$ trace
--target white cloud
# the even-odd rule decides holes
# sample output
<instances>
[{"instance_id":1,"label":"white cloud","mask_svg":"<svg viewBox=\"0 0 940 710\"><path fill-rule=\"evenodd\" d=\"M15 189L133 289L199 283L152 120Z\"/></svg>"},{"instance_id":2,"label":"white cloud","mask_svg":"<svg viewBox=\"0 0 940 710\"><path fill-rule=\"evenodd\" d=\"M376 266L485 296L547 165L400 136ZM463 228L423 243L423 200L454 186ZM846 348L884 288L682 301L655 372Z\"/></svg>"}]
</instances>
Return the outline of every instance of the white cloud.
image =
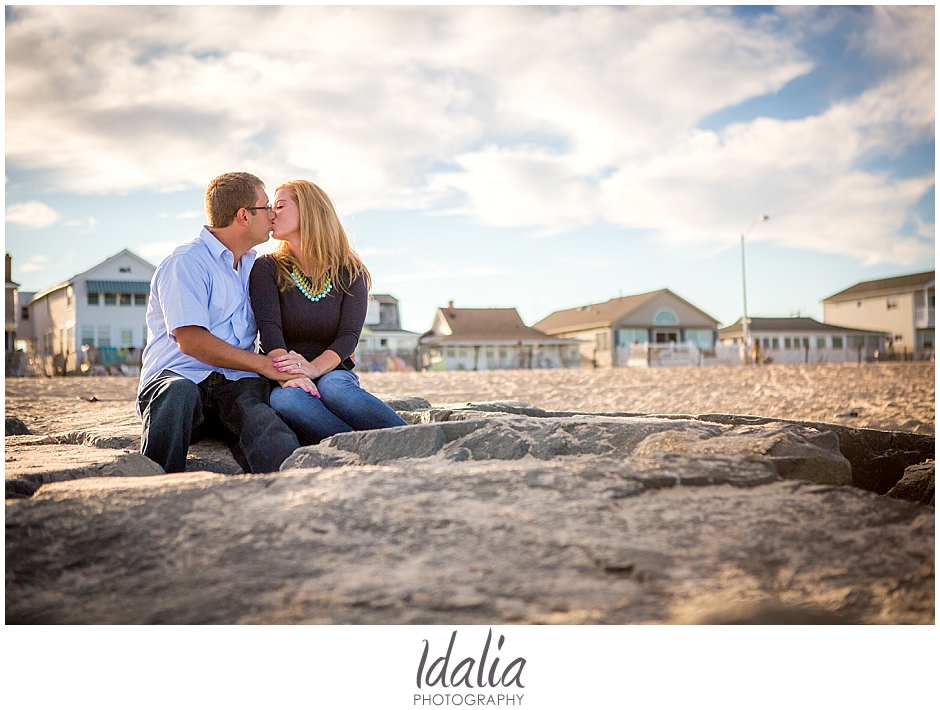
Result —
<instances>
[{"instance_id":1,"label":"white cloud","mask_svg":"<svg viewBox=\"0 0 940 710\"><path fill-rule=\"evenodd\" d=\"M356 251L360 257L364 257L386 256L410 252L412 249L402 248L386 248L367 247L363 248L357 248Z\"/></svg>"},{"instance_id":2,"label":"white cloud","mask_svg":"<svg viewBox=\"0 0 940 710\"><path fill-rule=\"evenodd\" d=\"M49 259L46 255L33 255L24 263L14 265L14 272L23 273L28 273L40 271L44 269Z\"/></svg>"},{"instance_id":3,"label":"white cloud","mask_svg":"<svg viewBox=\"0 0 940 710\"><path fill-rule=\"evenodd\" d=\"M801 48L806 34L837 21L837 10L820 20L811 8L788 9L748 23L724 7L171 7L16 7L6 25L7 162L19 169L45 170L59 190L91 192L201 188L220 171L242 169L258 173L270 187L298 175L322 183L345 215L365 209L426 209L467 215L482 224L531 227L546 235L601 222L654 231L668 244L730 244L755 213L768 211L774 218L753 237L858 256L867 261L920 259L933 249L933 224L917 223L910 210L933 183L933 176L903 179L863 168L869 158L892 158L934 135L933 8L870 8L866 27L853 40L886 69L862 94L800 119L761 118L711 131L698 128L708 116L758 97L772 96L816 67ZM904 223L916 223L917 237L899 236Z\"/></svg>"},{"instance_id":4,"label":"white cloud","mask_svg":"<svg viewBox=\"0 0 940 710\"><path fill-rule=\"evenodd\" d=\"M25 227L36 229L46 228L56 223L60 218L59 214L53 209L44 203L37 201L30 201L23 203L18 203L7 206L5 213L5 221Z\"/></svg>"},{"instance_id":5,"label":"white cloud","mask_svg":"<svg viewBox=\"0 0 940 710\"><path fill-rule=\"evenodd\" d=\"M158 242L147 242L139 244L135 247L135 252L148 261L152 263L157 264L170 254L176 247L184 243L184 241L162 241Z\"/></svg>"}]
</instances>

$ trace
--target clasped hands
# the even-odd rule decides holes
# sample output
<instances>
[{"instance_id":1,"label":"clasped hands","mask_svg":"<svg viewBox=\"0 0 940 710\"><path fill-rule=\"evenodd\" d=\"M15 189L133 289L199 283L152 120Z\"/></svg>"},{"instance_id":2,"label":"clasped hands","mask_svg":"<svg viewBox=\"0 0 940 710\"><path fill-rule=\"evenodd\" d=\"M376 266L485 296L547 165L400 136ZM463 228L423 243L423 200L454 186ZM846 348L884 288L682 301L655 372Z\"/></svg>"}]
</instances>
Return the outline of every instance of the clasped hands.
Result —
<instances>
[{"instance_id":1,"label":"clasped hands","mask_svg":"<svg viewBox=\"0 0 940 710\"><path fill-rule=\"evenodd\" d=\"M314 371L312 364L301 355L293 350L285 354L272 357L273 366L280 372L298 376L280 383L282 387L296 387L301 389L320 399L320 395L312 379L318 376Z\"/></svg>"}]
</instances>

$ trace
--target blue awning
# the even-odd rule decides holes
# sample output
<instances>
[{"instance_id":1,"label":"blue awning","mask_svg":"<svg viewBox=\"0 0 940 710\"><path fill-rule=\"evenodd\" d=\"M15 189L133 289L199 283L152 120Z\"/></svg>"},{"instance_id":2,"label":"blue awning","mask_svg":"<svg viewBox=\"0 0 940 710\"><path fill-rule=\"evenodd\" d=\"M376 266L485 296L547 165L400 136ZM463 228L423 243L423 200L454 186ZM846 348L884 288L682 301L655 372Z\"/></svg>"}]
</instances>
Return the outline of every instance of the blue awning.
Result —
<instances>
[{"instance_id":1,"label":"blue awning","mask_svg":"<svg viewBox=\"0 0 940 710\"><path fill-rule=\"evenodd\" d=\"M105 293L122 294L135 294L148 295L150 291L150 281L103 280L87 280L86 285L89 294Z\"/></svg>"}]
</instances>

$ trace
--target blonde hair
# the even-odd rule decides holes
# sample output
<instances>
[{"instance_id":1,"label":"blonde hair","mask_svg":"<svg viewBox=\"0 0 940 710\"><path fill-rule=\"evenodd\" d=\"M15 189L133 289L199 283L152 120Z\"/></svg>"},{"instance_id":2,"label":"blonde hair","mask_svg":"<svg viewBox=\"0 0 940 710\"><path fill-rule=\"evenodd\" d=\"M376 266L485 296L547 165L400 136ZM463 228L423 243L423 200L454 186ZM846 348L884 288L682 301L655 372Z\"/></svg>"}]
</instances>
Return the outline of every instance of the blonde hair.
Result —
<instances>
[{"instance_id":1,"label":"blonde hair","mask_svg":"<svg viewBox=\"0 0 940 710\"><path fill-rule=\"evenodd\" d=\"M278 289L284 291L295 285L291 275L295 265L308 275L316 291L324 288L327 276L333 284L347 292L350 286L361 276L365 277L367 290L371 291L371 276L360 258L352 248L330 198L318 185L305 180L294 180L280 185L276 191L288 189L299 210L299 228L301 239L301 255L295 255L287 241L282 241L272 255L278 268ZM340 283L339 274L342 268L347 269L349 282L345 284Z\"/></svg>"},{"instance_id":2,"label":"blonde hair","mask_svg":"<svg viewBox=\"0 0 940 710\"><path fill-rule=\"evenodd\" d=\"M215 228L223 228L229 226L235 218L239 209L243 207L253 207L257 199L257 189L265 186L258 177L246 172L234 172L223 174L213 179L208 185L205 196L205 207L209 222L209 226Z\"/></svg>"}]
</instances>

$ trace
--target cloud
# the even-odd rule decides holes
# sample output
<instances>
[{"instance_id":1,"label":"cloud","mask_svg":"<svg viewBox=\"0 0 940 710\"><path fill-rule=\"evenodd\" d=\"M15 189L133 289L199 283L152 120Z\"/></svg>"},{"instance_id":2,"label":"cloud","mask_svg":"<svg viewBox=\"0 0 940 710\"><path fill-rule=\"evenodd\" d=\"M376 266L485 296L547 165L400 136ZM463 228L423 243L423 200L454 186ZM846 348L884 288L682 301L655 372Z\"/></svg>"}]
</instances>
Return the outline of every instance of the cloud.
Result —
<instances>
[{"instance_id":1,"label":"cloud","mask_svg":"<svg viewBox=\"0 0 940 710\"><path fill-rule=\"evenodd\" d=\"M386 256L405 253L412 251L410 248L386 248L366 247L356 249L356 251L360 257L365 257Z\"/></svg>"},{"instance_id":2,"label":"cloud","mask_svg":"<svg viewBox=\"0 0 940 710\"><path fill-rule=\"evenodd\" d=\"M146 260L152 263L157 264L170 254L176 247L184 243L184 241L162 241L158 242L148 242L139 244L135 250L138 254Z\"/></svg>"},{"instance_id":3,"label":"cloud","mask_svg":"<svg viewBox=\"0 0 940 710\"><path fill-rule=\"evenodd\" d=\"M494 276L508 276L512 272L502 269L497 269L486 267L469 267L461 269L454 269L424 262L419 270L413 270L408 272L387 274L383 275L381 279L384 289L384 284L398 284L431 281L448 281L461 278L482 278Z\"/></svg>"},{"instance_id":4,"label":"cloud","mask_svg":"<svg viewBox=\"0 0 940 710\"><path fill-rule=\"evenodd\" d=\"M874 158L893 159L932 140L934 128L933 8L787 9L750 20L722 7L88 7L17 7L6 24L7 162L18 171L42 170L57 190L98 193L199 188L225 169L255 171L270 186L298 176L321 182L345 215L364 210L421 210L466 215L479 224L526 227L546 236L601 223L651 231L666 245L731 243L755 213L768 212L774 218L752 237L877 260L917 261L933 250L933 225L916 224L914 234L901 233L934 176L901 177L863 167ZM848 16L861 27L847 42L877 66L864 89L807 116L785 119L762 116L711 131L698 128L708 116L760 97L773 97L797 79L810 80L819 62L806 51L807 39L828 33Z\"/></svg>"},{"instance_id":5,"label":"cloud","mask_svg":"<svg viewBox=\"0 0 940 710\"><path fill-rule=\"evenodd\" d=\"M14 272L23 273L28 273L40 271L45 268L46 265L49 260L49 257L42 255L34 255L28 259L25 263L15 264L14 267Z\"/></svg>"},{"instance_id":6,"label":"cloud","mask_svg":"<svg viewBox=\"0 0 940 710\"><path fill-rule=\"evenodd\" d=\"M60 218L59 214L49 206L39 201L30 201L23 203L18 203L7 206L5 213L5 222L11 222L20 226L36 229L46 228L56 223Z\"/></svg>"}]
</instances>

